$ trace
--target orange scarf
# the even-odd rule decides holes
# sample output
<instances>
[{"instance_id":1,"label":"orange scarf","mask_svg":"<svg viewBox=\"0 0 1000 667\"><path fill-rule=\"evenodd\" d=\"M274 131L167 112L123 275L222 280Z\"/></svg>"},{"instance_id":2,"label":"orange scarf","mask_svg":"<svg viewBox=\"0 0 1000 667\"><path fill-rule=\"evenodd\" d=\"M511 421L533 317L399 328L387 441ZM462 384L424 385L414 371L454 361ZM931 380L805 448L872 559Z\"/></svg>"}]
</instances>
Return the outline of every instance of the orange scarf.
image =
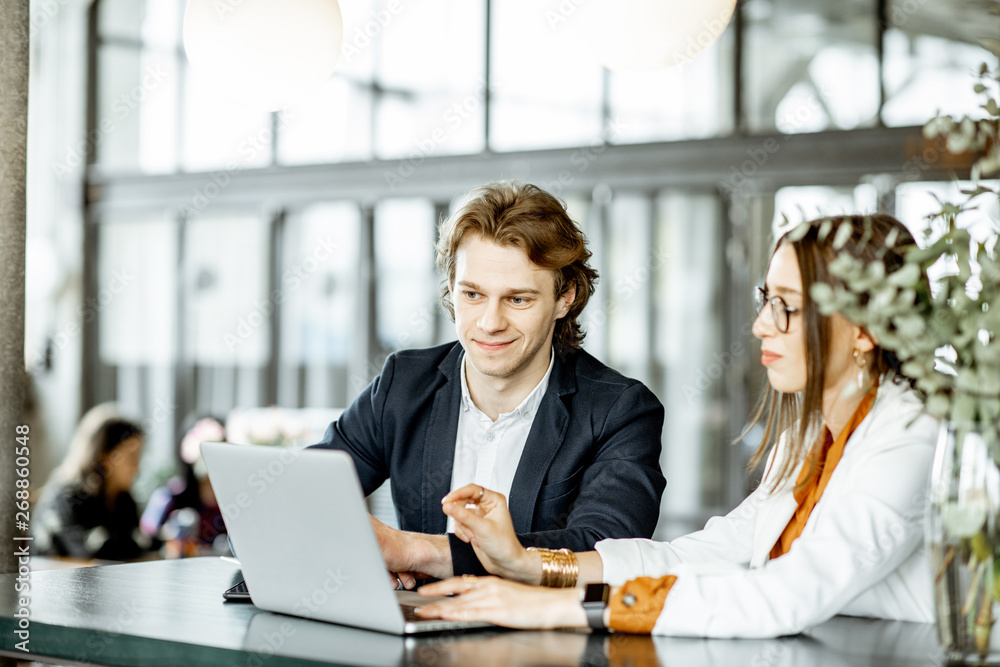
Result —
<instances>
[{"instance_id":1,"label":"orange scarf","mask_svg":"<svg viewBox=\"0 0 1000 667\"><path fill-rule=\"evenodd\" d=\"M775 559L788 552L792 544L801 534L813 509L820 499L834 471L842 456L847 441L870 411L875 399L875 392L869 392L862 400L847 424L835 440L828 428L824 428L824 441L820 448L815 448L801 469L793 494L798 506L788 524L770 552L770 558ZM819 462L815 464L817 457Z\"/></svg>"}]
</instances>

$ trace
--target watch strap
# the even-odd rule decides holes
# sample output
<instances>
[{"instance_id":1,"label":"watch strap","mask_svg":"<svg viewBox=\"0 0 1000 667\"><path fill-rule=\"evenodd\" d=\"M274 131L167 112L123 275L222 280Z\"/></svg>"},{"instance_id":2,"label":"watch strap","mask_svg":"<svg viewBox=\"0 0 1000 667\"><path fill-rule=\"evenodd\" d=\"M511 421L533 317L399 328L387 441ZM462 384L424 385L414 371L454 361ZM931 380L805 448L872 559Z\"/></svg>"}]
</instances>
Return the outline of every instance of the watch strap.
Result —
<instances>
[{"instance_id":1,"label":"watch strap","mask_svg":"<svg viewBox=\"0 0 1000 667\"><path fill-rule=\"evenodd\" d=\"M589 626L594 629L603 630L607 628L604 622L604 614L609 602L610 586L605 583L591 583L584 588L581 597L581 603L586 615L587 621Z\"/></svg>"}]
</instances>

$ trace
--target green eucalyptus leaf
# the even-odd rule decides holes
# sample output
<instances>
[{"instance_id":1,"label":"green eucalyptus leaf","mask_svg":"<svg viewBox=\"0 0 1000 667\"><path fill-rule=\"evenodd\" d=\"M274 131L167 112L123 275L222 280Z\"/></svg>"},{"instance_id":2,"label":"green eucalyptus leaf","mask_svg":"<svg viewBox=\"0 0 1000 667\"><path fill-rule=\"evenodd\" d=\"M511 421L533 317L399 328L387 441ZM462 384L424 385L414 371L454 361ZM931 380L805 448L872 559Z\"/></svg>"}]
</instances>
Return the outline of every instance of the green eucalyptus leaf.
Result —
<instances>
[{"instance_id":1,"label":"green eucalyptus leaf","mask_svg":"<svg viewBox=\"0 0 1000 667\"><path fill-rule=\"evenodd\" d=\"M787 239L792 242L796 242L802 239L809 231L811 227L805 220L796 226L787 233Z\"/></svg>"},{"instance_id":2,"label":"green eucalyptus leaf","mask_svg":"<svg viewBox=\"0 0 1000 667\"><path fill-rule=\"evenodd\" d=\"M968 538L978 533L987 519L988 513L988 504L985 499L978 500L971 502L967 500L961 503L955 502L946 503L941 509L941 519L948 532L957 537Z\"/></svg>"},{"instance_id":3,"label":"green eucalyptus leaf","mask_svg":"<svg viewBox=\"0 0 1000 667\"><path fill-rule=\"evenodd\" d=\"M900 335L910 339L914 339L924 334L926 330L926 324L923 318L918 314L909 314L896 319L896 325Z\"/></svg>"},{"instance_id":4,"label":"green eucalyptus leaf","mask_svg":"<svg viewBox=\"0 0 1000 667\"><path fill-rule=\"evenodd\" d=\"M836 250L840 250L850 238L853 232L853 225L849 219L845 219L839 226L835 235L833 243L833 248Z\"/></svg>"},{"instance_id":5,"label":"green eucalyptus leaf","mask_svg":"<svg viewBox=\"0 0 1000 667\"><path fill-rule=\"evenodd\" d=\"M977 403L976 399L969 395L964 393L956 393L952 398L952 403L949 418L954 422L960 424L969 423L974 422L977 410Z\"/></svg>"},{"instance_id":6,"label":"green eucalyptus leaf","mask_svg":"<svg viewBox=\"0 0 1000 667\"><path fill-rule=\"evenodd\" d=\"M879 282L883 280L886 274L885 265L881 262L876 261L868 264L864 271L865 277L871 280Z\"/></svg>"},{"instance_id":7,"label":"green eucalyptus leaf","mask_svg":"<svg viewBox=\"0 0 1000 667\"><path fill-rule=\"evenodd\" d=\"M979 400L979 412L982 420L987 422L992 421L997 421L1000 417L1000 398L981 397Z\"/></svg>"},{"instance_id":8,"label":"green eucalyptus leaf","mask_svg":"<svg viewBox=\"0 0 1000 667\"><path fill-rule=\"evenodd\" d=\"M927 376L927 371L921 362L908 362L901 365L901 372L908 377L915 379L920 379Z\"/></svg>"},{"instance_id":9,"label":"green eucalyptus leaf","mask_svg":"<svg viewBox=\"0 0 1000 667\"><path fill-rule=\"evenodd\" d=\"M868 310L876 312L882 312L892 307L896 300L898 290L891 284L885 283L882 287L874 291L869 302Z\"/></svg>"},{"instance_id":10,"label":"green eucalyptus leaf","mask_svg":"<svg viewBox=\"0 0 1000 667\"><path fill-rule=\"evenodd\" d=\"M949 152L959 154L969 151L972 146L972 142L971 138L959 133L960 134L950 134L947 138L946 145Z\"/></svg>"},{"instance_id":11,"label":"green eucalyptus leaf","mask_svg":"<svg viewBox=\"0 0 1000 667\"><path fill-rule=\"evenodd\" d=\"M927 139L933 139L940 135L940 129L937 117L933 118L923 126L923 136Z\"/></svg>"},{"instance_id":12,"label":"green eucalyptus leaf","mask_svg":"<svg viewBox=\"0 0 1000 667\"><path fill-rule=\"evenodd\" d=\"M833 224L833 220L828 218L823 221L820 226L817 237L819 242L822 243L825 241L832 228Z\"/></svg>"},{"instance_id":13,"label":"green eucalyptus leaf","mask_svg":"<svg viewBox=\"0 0 1000 667\"><path fill-rule=\"evenodd\" d=\"M919 265L912 263L905 263L902 267L888 275L887 282L891 285L902 287L913 287L920 279L922 272Z\"/></svg>"},{"instance_id":14,"label":"green eucalyptus leaf","mask_svg":"<svg viewBox=\"0 0 1000 667\"><path fill-rule=\"evenodd\" d=\"M942 393L936 393L927 398L926 406L928 413L939 419L943 419L948 415L950 408L950 402L947 396Z\"/></svg>"},{"instance_id":15,"label":"green eucalyptus leaf","mask_svg":"<svg viewBox=\"0 0 1000 667\"><path fill-rule=\"evenodd\" d=\"M925 248L915 247L907 251L904 258L907 263L916 263L922 265L934 264L948 249L949 245L948 240L940 239L933 244Z\"/></svg>"},{"instance_id":16,"label":"green eucalyptus leaf","mask_svg":"<svg viewBox=\"0 0 1000 667\"><path fill-rule=\"evenodd\" d=\"M974 166L979 172L981 176L989 176L1000 170L1000 151L992 151L977 160Z\"/></svg>"},{"instance_id":17,"label":"green eucalyptus leaf","mask_svg":"<svg viewBox=\"0 0 1000 667\"><path fill-rule=\"evenodd\" d=\"M960 370L956 379L956 388L960 391L974 394L978 392L979 386L977 374L972 368L964 368Z\"/></svg>"}]
</instances>

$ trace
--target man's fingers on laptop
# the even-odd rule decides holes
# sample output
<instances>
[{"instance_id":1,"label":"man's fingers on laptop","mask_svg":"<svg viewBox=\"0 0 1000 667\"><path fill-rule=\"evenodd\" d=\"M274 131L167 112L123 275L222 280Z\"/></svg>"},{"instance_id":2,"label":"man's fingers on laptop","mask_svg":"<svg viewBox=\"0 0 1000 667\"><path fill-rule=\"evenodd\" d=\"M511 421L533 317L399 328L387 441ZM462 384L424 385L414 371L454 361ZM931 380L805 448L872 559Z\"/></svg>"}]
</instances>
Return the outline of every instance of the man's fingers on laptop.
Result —
<instances>
[{"instance_id":1,"label":"man's fingers on laptop","mask_svg":"<svg viewBox=\"0 0 1000 667\"><path fill-rule=\"evenodd\" d=\"M403 588L409 590L414 588L416 581L414 575L408 572L399 572L393 574L399 584L401 584Z\"/></svg>"}]
</instances>

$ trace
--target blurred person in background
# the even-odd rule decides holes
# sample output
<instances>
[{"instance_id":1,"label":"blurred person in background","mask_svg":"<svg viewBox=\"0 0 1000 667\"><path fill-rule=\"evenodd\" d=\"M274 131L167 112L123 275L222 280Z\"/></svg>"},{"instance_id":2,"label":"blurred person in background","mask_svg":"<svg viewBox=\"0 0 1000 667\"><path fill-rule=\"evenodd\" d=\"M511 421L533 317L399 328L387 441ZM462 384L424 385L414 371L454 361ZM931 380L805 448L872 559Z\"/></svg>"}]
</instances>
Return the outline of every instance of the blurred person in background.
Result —
<instances>
[{"instance_id":1,"label":"blurred person in background","mask_svg":"<svg viewBox=\"0 0 1000 667\"><path fill-rule=\"evenodd\" d=\"M221 420L211 416L193 417L188 419L180 445L181 473L153 492L141 519L141 529L146 535L165 541L165 557L173 558L212 554L225 554L229 553L224 522L200 452L201 442L226 440L226 431Z\"/></svg>"},{"instance_id":2,"label":"blurred person in background","mask_svg":"<svg viewBox=\"0 0 1000 667\"><path fill-rule=\"evenodd\" d=\"M102 404L90 410L82 419L74 435L65 459L53 473L44 489L37 513L40 519L34 523L36 545L40 554L86 559L131 560L146 556L153 543L139 531L139 511L131 493L132 484L138 472L145 435L139 425L122 417L113 404Z\"/></svg>"}]
</instances>

